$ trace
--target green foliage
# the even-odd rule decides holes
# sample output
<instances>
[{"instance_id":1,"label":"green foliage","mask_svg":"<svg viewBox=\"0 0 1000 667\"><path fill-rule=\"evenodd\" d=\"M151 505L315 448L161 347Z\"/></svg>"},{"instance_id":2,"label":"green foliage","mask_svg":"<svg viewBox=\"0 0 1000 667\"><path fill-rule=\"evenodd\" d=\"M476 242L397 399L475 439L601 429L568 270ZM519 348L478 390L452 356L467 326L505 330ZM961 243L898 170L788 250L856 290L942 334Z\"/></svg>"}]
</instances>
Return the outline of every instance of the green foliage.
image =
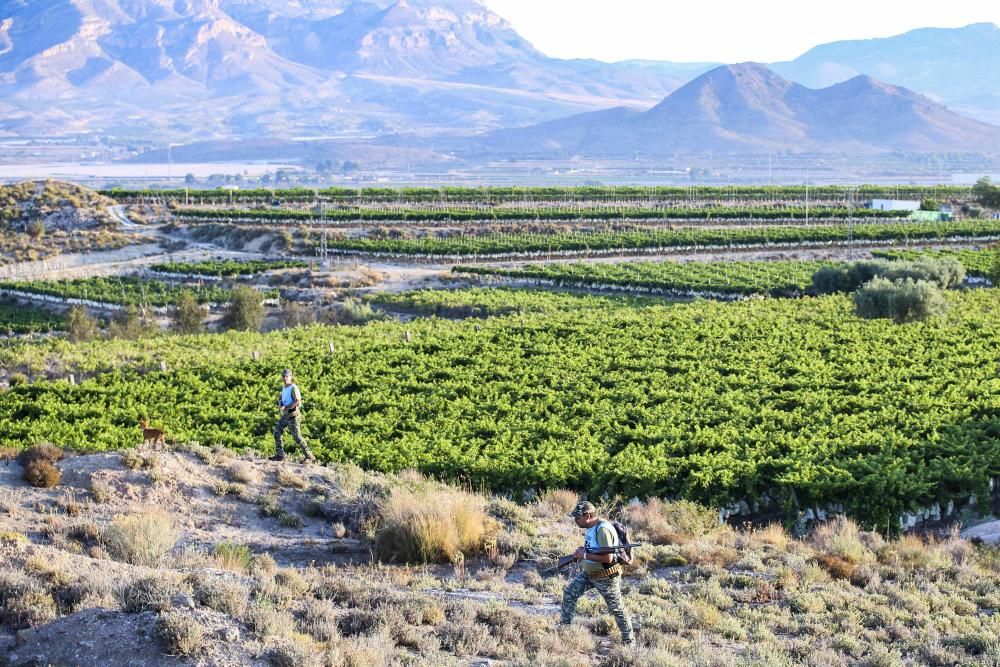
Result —
<instances>
[{"instance_id":1,"label":"green foliage","mask_svg":"<svg viewBox=\"0 0 1000 667\"><path fill-rule=\"evenodd\" d=\"M264 318L263 296L258 291L246 286L238 286L232 290L231 297L223 322L224 326L230 329L256 331L260 329Z\"/></svg>"},{"instance_id":2,"label":"green foliage","mask_svg":"<svg viewBox=\"0 0 1000 667\"><path fill-rule=\"evenodd\" d=\"M617 286L642 290L689 291L743 294L766 293L793 293L803 291L810 285L813 274L830 263L815 261L682 263L665 261L661 262L625 262L613 264L588 263L532 265L515 268L456 266L453 271L460 274L499 276L518 279L550 281L559 287L568 285L586 287Z\"/></svg>"},{"instance_id":3,"label":"green foliage","mask_svg":"<svg viewBox=\"0 0 1000 667\"><path fill-rule=\"evenodd\" d=\"M241 261L229 260L182 263L178 262L155 264L149 268L155 272L189 275L198 275L220 277L230 277L242 275L253 275L274 270L292 268L308 268L308 262L289 260L282 261L270 260L245 260Z\"/></svg>"},{"instance_id":4,"label":"green foliage","mask_svg":"<svg viewBox=\"0 0 1000 667\"><path fill-rule=\"evenodd\" d=\"M42 441L96 450L120 449L136 442L135 414L169 415L171 434L178 439L265 450L269 446L276 378L282 367L292 365L309 403L305 435L322 459L353 462L373 470L396 471L408 468L498 491L564 487L598 494L682 497L715 507L746 498L785 498L793 489L801 507L837 502L869 523L963 495L987 495L990 477L1000 473L1000 433L994 417L997 383L1000 291L966 290L946 296L954 305L948 317L899 327L887 320L858 320L847 297L656 305L648 298L635 308L632 301L508 290L447 293L455 308L466 298L517 314L481 321L415 320L405 323L377 322L360 329L315 326L266 334L235 333L70 345L63 341L22 342L0 350L0 362L9 368L48 361L97 375L75 386L44 380L0 394L0 446ZM167 362L172 373L144 373ZM262 361L251 362L250 351L259 349Z\"/></svg>"},{"instance_id":5,"label":"green foliage","mask_svg":"<svg viewBox=\"0 0 1000 667\"><path fill-rule=\"evenodd\" d=\"M664 250L678 248L709 247L758 246L777 244L801 245L808 244L845 243L850 239L859 242L915 239L980 238L1000 233L1000 219L966 221L924 223L916 222L873 223L861 225L831 224L804 227L796 226L739 226L707 228L657 229L652 230L548 233L521 233L412 238L373 238L353 237L328 240L328 246L345 254L373 254L431 256L490 256L602 252L625 249Z\"/></svg>"},{"instance_id":6,"label":"green foliage","mask_svg":"<svg viewBox=\"0 0 1000 667\"><path fill-rule=\"evenodd\" d=\"M136 304L129 304L113 316L107 332L113 337L135 340L149 333L155 329L155 324L143 318Z\"/></svg>"},{"instance_id":7,"label":"green foliage","mask_svg":"<svg viewBox=\"0 0 1000 667\"><path fill-rule=\"evenodd\" d=\"M64 329L65 323L63 318L47 311L13 303L0 303L0 332L15 334L46 332Z\"/></svg>"},{"instance_id":8,"label":"green foliage","mask_svg":"<svg viewBox=\"0 0 1000 667\"><path fill-rule=\"evenodd\" d=\"M915 281L909 278L893 280L877 277L861 287L854 295L854 301L857 314L864 318L888 318L898 323L912 322L944 314L948 309L948 304L937 285L921 280Z\"/></svg>"},{"instance_id":9,"label":"green foliage","mask_svg":"<svg viewBox=\"0 0 1000 667\"><path fill-rule=\"evenodd\" d=\"M1000 185L994 185L989 177L984 176L978 180L972 189L972 193L975 200L984 207L993 209L1000 208Z\"/></svg>"},{"instance_id":10,"label":"green foliage","mask_svg":"<svg viewBox=\"0 0 1000 667\"><path fill-rule=\"evenodd\" d=\"M912 261L942 259L948 258L956 260L963 266L967 274L980 277L988 277L1000 246L994 248L977 250L971 249L924 250L891 250L873 251L873 256L880 259Z\"/></svg>"},{"instance_id":11,"label":"green foliage","mask_svg":"<svg viewBox=\"0 0 1000 667\"><path fill-rule=\"evenodd\" d=\"M173 312L172 325L175 330L181 333L188 334L199 333L205 329L206 312L198 302L194 293L186 289L181 295Z\"/></svg>"},{"instance_id":12,"label":"green foliage","mask_svg":"<svg viewBox=\"0 0 1000 667\"><path fill-rule=\"evenodd\" d=\"M965 268L956 258L944 256L934 258L919 256L912 261L899 260L891 261L881 259L860 261L835 267L824 267L814 274L812 280L812 292L820 294L839 292L853 292L876 278L883 278L891 282L908 280L931 283L942 289L955 288L965 280Z\"/></svg>"},{"instance_id":13,"label":"green foliage","mask_svg":"<svg viewBox=\"0 0 1000 667\"><path fill-rule=\"evenodd\" d=\"M82 306L72 306L67 312L66 316L65 327L70 341L75 342L85 342L91 340L96 336L98 323L96 319L90 316Z\"/></svg>"},{"instance_id":14,"label":"green foliage","mask_svg":"<svg viewBox=\"0 0 1000 667\"><path fill-rule=\"evenodd\" d=\"M37 294L48 295L66 299L82 299L122 305L132 304L136 305L165 306L178 302L183 293L191 289L172 283L129 277L94 277L69 280L18 282L12 281L0 283L4 288ZM230 291L216 286L205 286L197 289L196 297L200 303L223 302L230 300Z\"/></svg>"},{"instance_id":15,"label":"green foliage","mask_svg":"<svg viewBox=\"0 0 1000 667\"><path fill-rule=\"evenodd\" d=\"M920 211L940 211L940 206L937 200L932 198L925 198L921 200L920 207Z\"/></svg>"}]
</instances>

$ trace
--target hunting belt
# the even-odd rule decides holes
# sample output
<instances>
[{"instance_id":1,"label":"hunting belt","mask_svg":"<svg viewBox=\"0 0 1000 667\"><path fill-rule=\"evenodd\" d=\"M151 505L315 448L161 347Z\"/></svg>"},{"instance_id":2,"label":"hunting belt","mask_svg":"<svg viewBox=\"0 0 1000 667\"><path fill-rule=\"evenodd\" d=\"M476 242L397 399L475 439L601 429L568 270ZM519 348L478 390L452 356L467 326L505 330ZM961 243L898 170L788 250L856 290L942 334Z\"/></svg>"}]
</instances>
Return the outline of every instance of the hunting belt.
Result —
<instances>
[{"instance_id":1,"label":"hunting belt","mask_svg":"<svg viewBox=\"0 0 1000 667\"><path fill-rule=\"evenodd\" d=\"M591 580L609 578L623 573L623 568L621 564L616 564L608 568L592 573L588 573L588 576Z\"/></svg>"}]
</instances>

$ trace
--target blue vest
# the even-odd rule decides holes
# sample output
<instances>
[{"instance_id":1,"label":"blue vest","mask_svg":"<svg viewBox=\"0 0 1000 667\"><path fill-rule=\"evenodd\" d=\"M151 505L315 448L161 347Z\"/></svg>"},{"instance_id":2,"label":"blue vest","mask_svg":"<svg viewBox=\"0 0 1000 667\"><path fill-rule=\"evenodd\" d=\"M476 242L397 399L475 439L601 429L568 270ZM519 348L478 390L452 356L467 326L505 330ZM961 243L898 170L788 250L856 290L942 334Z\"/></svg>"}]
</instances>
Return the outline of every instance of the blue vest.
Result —
<instances>
[{"instance_id":1,"label":"blue vest","mask_svg":"<svg viewBox=\"0 0 1000 667\"><path fill-rule=\"evenodd\" d=\"M280 400L282 408L283 407L293 404L295 401L295 395L298 391L296 384L292 384L282 388Z\"/></svg>"}]
</instances>

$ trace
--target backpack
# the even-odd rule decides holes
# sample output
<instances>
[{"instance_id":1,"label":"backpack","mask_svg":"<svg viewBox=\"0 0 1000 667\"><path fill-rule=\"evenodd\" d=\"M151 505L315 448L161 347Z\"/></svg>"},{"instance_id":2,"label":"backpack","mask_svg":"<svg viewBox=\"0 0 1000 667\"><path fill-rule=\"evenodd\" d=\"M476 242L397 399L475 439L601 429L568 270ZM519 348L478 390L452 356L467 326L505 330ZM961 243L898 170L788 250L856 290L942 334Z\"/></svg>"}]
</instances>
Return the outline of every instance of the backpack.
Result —
<instances>
[{"instance_id":1,"label":"backpack","mask_svg":"<svg viewBox=\"0 0 1000 667\"><path fill-rule=\"evenodd\" d=\"M632 543L631 537L628 529L625 525L618 521L605 520L614 528L617 535L619 544L628 544ZM615 552L615 562L630 565L633 561L632 548L627 548Z\"/></svg>"}]
</instances>

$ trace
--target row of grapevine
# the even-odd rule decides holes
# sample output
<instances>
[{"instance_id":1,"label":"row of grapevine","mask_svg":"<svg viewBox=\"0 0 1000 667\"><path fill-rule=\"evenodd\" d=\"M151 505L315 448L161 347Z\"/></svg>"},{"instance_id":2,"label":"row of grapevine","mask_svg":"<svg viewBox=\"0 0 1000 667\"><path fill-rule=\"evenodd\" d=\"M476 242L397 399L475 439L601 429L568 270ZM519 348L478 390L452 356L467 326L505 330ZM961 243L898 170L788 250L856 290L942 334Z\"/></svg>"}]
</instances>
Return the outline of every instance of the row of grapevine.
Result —
<instances>
[{"instance_id":1,"label":"row of grapevine","mask_svg":"<svg viewBox=\"0 0 1000 667\"><path fill-rule=\"evenodd\" d=\"M153 264L149 267L152 271L165 274L177 274L187 276L205 276L221 278L226 277L251 276L270 271L292 268L307 268L309 263L299 260L218 260L214 261L190 262L174 262Z\"/></svg>"},{"instance_id":2,"label":"row of grapevine","mask_svg":"<svg viewBox=\"0 0 1000 667\"><path fill-rule=\"evenodd\" d=\"M175 283L131 277L93 277L76 279L45 281L0 281L0 290L25 295L41 295L64 301L85 301L100 304L167 306L177 303L184 290L190 290L200 303L224 303L231 299L231 291L213 285L189 286L179 285ZM275 296L275 291L267 294L268 298Z\"/></svg>"},{"instance_id":3,"label":"row of grapevine","mask_svg":"<svg viewBox=\"0 0 1000 667\"><path fill-rule=\"evenodd\" d=\"M955 258L965 267L967 273L972 276L983 277L988 276L1000 266L1000 247L988 250L958 249L936 250L884 250L873 252L874 256L888 259L913 260L932 258Z\"/></svg>"},{"instance_id":4,"label":"row of grapevine","mask_svg":"<svg viewBox=\"0 0 1000 667\"><path fill-rule=\"evenodd\" d=\"M701 209L637 208L515 208L482 210L451 208L442 210L388 207L381 209L341 209L320 211L294 209L182 208L174 211L175 219L187 222L236 222L246 224L266 222L294 222L331 224L370 223L479 223L536 221L563 222L583 221L592 222L652 221L663 222L680 221L706 223L721 221L799 222L809 219L815 221L856 219L862 221L904 219L909 216L909 211L890 211L838 208L717 208Z\"/></svg>"},{"instance_id":5,"label":"row of grapevine","mask_svg":"<svg viewBox=\"0 0 1000 667\"><path fill-rule=\"evenodd\" d=\"M0 333L13 334L40 333L61 330L63 326L63 318L50 312L42 310L29 308L11 303L0 303Z\"/></svg>"},{"instance_id":6,"label":"row of grapevine","mask_svg":"<svg viewBox=\"0 0 1000 667\"><path fill-rule=\"evenodd\" d=\"M817 245L855 241L866 243L889 241L968 239L989 239L1000 235L1000 220L976 220L944 223L889 223L854 226L840 225L820 225L808 227L715 228L709 229L647 230L624 232L529 234L496 234L477 236L428 237L411 239L338 238L329 240L327 244L332 252L343 254L369 254L401 257L406 256L453 257L470 256L499 257L532 254L570 254L622 250L653 250L690 249L710 247L749 247L784 244L791 245Z\"/></svg>"},{"instance_id":7,"label":"row of grapevine","mask_svg":"<svg viewBox=\"0 0 1000 667\"><path fill-rule=\"evenodd\" d=\"M668 262L587 263L566 263L526 266L515 268L456 266L452 271L458 274L536 281L545 284L601 289L614 286L636 291L716 293L745 295L766 293L779 294L803 293L810 285L812 276L818 269L834 263L819 261L736 262L700 262L680 263Z\"/></svg>"}]
</instances>

